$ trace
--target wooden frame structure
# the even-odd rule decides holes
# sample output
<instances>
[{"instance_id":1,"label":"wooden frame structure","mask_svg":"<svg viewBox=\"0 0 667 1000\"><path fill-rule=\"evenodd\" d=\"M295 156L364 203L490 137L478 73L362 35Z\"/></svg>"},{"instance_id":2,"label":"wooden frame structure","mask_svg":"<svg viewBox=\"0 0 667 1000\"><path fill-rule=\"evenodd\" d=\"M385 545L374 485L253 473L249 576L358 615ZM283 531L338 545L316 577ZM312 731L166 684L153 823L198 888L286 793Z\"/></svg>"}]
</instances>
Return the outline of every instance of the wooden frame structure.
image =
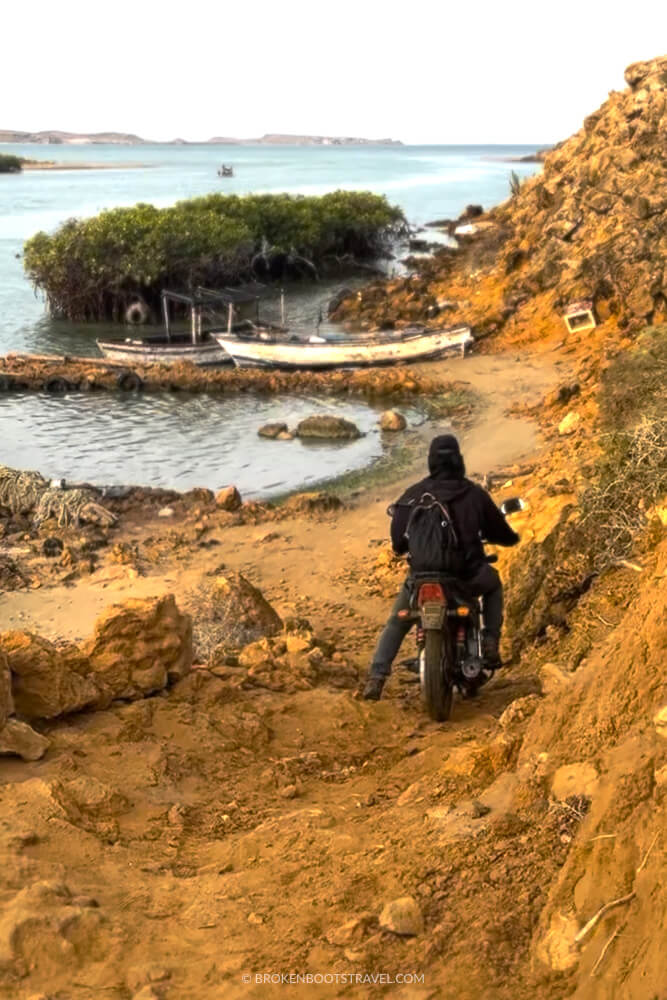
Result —
<instances>
[{"instance_id":1,"label":"wooden frame structure","mask_svg":"<svg viewBox=\"0 0 667 1000\"><path fill-rule=\"evenodd\" d=\"M597 323L594 315L592 301L585 300L569 304L562 317L569 333L578 333L587 331L596 328Z\"/></svg>"}]
</instances>

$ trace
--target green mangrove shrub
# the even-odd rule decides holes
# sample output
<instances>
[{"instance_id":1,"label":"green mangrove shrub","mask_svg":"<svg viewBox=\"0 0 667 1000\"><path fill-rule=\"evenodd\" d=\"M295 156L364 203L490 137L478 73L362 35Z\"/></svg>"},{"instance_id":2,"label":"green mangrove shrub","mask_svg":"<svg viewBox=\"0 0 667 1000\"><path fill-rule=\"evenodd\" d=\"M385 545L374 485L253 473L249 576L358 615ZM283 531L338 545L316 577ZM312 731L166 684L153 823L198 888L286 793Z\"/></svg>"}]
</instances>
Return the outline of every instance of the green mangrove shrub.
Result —
<instances>
[{"instance_id":1,"label":"green mangrove shrub","mask_svg":"<svg viewBox=\"0 0 667 1000\"><path fill-rule=\"evenodd\" d=\"M201 284L212 287L238 283L256 277L266 280L306 274L315 276L326 263L376 258L385 254L393 237L406 226L401 210L389 204L385 198L369 192L337 192L318 197L280 195L229 195L213 194L184 201L163 210L147 204L110 210L88 219L66 221L52 234L38 232L24 246L24 268L33 285L44 293L52 315L80 321L121 319L129 302L139 298L156 310L162 288L189 289Z\"/></svg>"},{"instance_id":2,"label":"green mangrove shrub","mask_svg":"<svg viewBox=\"0 0 667 1000\"><path fill-rule=\"evenodd\" d=\"M0 154L0 173L17 173L22 171L22 159L18 156L7 154Z\"/></svg>"}]
</instances>

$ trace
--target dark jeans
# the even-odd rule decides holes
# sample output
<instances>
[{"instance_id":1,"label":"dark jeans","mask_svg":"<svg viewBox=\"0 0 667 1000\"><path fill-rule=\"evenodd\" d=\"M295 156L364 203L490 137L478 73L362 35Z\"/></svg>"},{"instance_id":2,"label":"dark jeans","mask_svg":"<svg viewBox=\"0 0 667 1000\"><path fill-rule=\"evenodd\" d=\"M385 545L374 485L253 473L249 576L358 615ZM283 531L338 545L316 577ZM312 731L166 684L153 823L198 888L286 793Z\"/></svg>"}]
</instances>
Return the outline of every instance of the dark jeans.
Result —
<instances>
[{"instance_id":1,"label":"dark jeans","mask_svg":"<svg viewBox=\"0 0 667 1000\"><path fill-rule=\"evenodd\" d=\"M392 664L406 635L414 623L398 617L398 612L409 607L410 599L409 576L402 587L392 608L390 616L377 644L373 657L370 672L376 675L389 676ZM499 574L490 564L484 563L474 575L465 581L466 589L474 596L482 596L485 629L499 639L503 621L503 589Z\"/></svg>"}]
</instances>

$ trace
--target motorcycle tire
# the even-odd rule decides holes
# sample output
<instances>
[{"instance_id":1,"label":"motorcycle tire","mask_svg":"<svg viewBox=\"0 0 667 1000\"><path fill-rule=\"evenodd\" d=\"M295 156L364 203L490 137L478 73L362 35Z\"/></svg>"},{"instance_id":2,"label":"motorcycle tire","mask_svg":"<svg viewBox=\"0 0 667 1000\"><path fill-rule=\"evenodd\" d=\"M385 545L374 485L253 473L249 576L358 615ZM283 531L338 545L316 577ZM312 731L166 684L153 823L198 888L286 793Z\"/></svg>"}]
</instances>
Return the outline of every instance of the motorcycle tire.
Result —
<instances>
[{"instance_id":1,"label":"motorcycle tire","mask_svg":"<svg viewBox=\"0 0 667 1000\"><path fill-rule=\"evenodd\" d=\"M447 721L451 714L453 695L453 686L451 680L451 670L448 660L448 651L446 638L440 630L434 629L427 629L425 633L425 643L423 653L423 665L421 673L421 685L424 704L429 715L434 721L441 722Z\"/></svg>"}]
</instances>

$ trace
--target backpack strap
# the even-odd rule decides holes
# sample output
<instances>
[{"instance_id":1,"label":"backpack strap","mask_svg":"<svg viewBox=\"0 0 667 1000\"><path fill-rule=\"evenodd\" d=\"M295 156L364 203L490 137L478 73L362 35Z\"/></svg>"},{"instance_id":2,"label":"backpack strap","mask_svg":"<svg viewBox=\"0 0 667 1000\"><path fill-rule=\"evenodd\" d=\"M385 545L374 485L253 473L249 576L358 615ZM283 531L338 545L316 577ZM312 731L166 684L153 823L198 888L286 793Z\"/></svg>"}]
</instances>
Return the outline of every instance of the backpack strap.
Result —
<instances>
[{"instance_id":1,"label":"backpack strap","mask_svg":"<svg viewBox=\"0 0 667 1000\"><path fill-rule=\"evenodd\" d=\"M443 523L447 524L453 538L454 544L458 549L459 545L459 538L448 506L446 502L439 501L432 493L425 492L418 501L414 498L407 503L415 506L411 513L406 528L405 537L409 538L409 533L410 527L416 513L419 508L427 508L437 507L440 511L443 517Z\"/></svg>"}]
</instances>

